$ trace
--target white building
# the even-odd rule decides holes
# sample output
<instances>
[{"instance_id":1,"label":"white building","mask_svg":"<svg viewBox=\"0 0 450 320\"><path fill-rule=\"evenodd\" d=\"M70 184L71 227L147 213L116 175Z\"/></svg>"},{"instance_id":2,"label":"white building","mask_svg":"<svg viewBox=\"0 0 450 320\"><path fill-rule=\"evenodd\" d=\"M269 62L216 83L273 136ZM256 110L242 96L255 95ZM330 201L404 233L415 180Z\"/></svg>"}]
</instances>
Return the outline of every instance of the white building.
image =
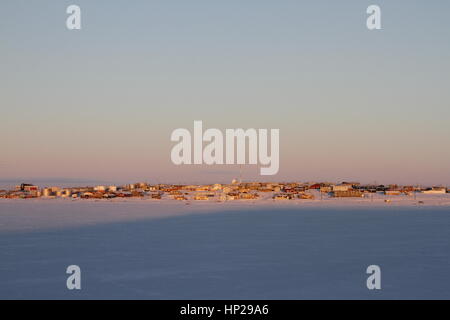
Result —
<instances>
[{"instance_id":1,"label":"white building","mask_svg":"<svg viewBox=\"0 0 450 320\"><path fill-rule=\"evenodd\" d=\"M445 194L446 192L446 188L442 187L434 187L430 190L426 190L422 192L425 194Z\"/></svg>"},{"instance_id":2,"label":"white building","mask_svg":"<svg viewBox=\"0 0 450 320\"><path fill-rule=\"evenodd\" d=\"M344 185L334 185L332 186L332 190L333 192L338 191L348 191L351 187L351 186L346 184Z\"/></svg>"}]
</instances>

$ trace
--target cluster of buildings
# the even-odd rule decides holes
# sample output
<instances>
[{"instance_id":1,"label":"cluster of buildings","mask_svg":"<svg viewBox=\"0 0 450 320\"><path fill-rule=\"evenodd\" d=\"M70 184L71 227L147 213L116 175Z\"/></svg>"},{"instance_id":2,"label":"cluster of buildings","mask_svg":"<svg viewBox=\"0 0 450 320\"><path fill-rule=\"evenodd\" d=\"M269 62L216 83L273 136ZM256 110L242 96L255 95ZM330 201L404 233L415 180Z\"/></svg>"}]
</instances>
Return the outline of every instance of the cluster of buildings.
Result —
<instances>
[{"instance_id":1,"label":"cluster of buildings","mask_svg":"<svg viewBox=\"0 0 450 320\"><path fill-rule=\"evenodd\" d=\"M322 183L311 186L311 187L319 190L323 193L329 193L335 197L363 197L368 194L379 193L386 195L412 195L413 193L434 194L444 194L450 191L445 187L432 187L410 186L400 186L395 184L387 185L362 185L357 182L344 182L340 184Z\"/></svg>"},{"instance_id":2,"label":"cluster of buildings","mask_svg":"<svg viewBox=\"0 0 450 320\"><path fill-rule=\"evenodd\" d=\"M276 200L315 199L317 195L335 197L364 197L371 194L378 193L393 196L405 194L410 195L417 192L428 194L443 194L448 193L449 189L442 187L423 188L415 186L381 185L362 185L357 182L344 182L339 184L327 183L304 183L240 182L233 180L231 184L184 185L172 184L158 184L138 183L119 186L113 185L101 185L93 187L72 187L68 188L52 187L41 188L32 184L23 183L12 190L0 190L0 198L17 198L21 199L38 198L106 199L119 198L129 198L170 199L184 201L192 200L197 201L204 201L213 200L220 201L243 200L256 200L266 193L269 198Z\"/></svg>"}]
</instances>

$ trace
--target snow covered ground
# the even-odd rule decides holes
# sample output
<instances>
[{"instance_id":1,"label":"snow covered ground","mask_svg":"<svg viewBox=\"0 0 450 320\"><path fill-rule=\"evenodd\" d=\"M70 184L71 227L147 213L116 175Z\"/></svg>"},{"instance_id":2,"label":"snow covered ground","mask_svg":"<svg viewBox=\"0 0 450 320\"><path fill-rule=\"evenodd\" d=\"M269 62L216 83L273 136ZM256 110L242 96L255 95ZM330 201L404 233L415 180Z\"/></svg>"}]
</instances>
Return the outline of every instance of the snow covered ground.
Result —
<instances>
[{"instance_id":1,"label":"snow covered ground","mask_svg":"<svg viewBox=\"0 0 450 320\"><path fill-rule=\"evenodd\" d=\"M392 196L387 204L381 196L372 199L338 199L279 201L264 199L256 201L208 202L192 202L188 205L171 200L118 200L108 201L48 199L24 200L0 200L0 299L24 298L39 299L53 298L198 299L310 299L321 298L392 299L427 298L450 299L450 198L446 195L417 195L416 199L410 196ZM380 265L382 272L382 290L370 292L366 286L366 267L373 264ZM82 272L82 289L70 291L66 288L66 267L73 264L80 265Z\"/></svg>"}]
</instances>

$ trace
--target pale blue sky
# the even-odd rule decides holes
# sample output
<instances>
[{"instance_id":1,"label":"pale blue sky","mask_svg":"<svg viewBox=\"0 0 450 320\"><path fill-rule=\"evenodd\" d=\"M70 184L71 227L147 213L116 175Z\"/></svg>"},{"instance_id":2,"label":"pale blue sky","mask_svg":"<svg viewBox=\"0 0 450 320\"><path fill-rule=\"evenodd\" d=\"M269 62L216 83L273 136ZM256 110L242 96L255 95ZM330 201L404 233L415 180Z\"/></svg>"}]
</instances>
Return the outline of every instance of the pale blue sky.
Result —
<instances>
[{"instance_id":1,"label":"pale blue sky","mask_svg":"<svg viewBox=\"0 0 450 320\"><path fill-rule=\"evenodd\" d=\"M0 179L61 177L111 180L207 181L231 179L239 169L235 167L175 167L170 160L170 132L181 127L192 129L193 120L203 120L205 126L211 128L279 128L281 140L280 171L274 180L349 180L450 185L450 25L448 1L138 1L33 1L1 0L0 5L0 78L1 138ZM82 8L82 31L70 31L65 28L66 6L76 4ZM366 27L366 7L377 3L382 9L382 31L369 31ZM244 178L257 179L258 167L249 166L244 169Z\"/></svg>"}]
</instances>

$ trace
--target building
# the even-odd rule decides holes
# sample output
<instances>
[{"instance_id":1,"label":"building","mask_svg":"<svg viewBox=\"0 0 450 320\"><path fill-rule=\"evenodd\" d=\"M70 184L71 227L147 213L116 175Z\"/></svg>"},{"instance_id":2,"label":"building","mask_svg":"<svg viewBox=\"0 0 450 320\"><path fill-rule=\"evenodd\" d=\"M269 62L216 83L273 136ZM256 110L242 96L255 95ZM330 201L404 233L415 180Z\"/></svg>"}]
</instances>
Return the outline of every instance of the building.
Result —
<instances>
[{"instance_id":1,"label":"building","mask_svg":"<svg viewBox=\"0 0 450 320\"><path fill-rule=\"evenodd\" d=\"M194 200L200 200L205 201L209 200L209 197L207 195L203 194L197 194L194 196Z\"/></svg>"},{"instance_id":2,"label":"building","mask_svg":"<svg viewBox=\"0 0 450 320\"><path fill-rule=\"evenodd\" d=\"M349 191L352 187L351 185L347 184L343 184L339 185L333 185L332 188L332 192L340 191L343 192Z\"/></svg>"},{"instance_id":3,"label":"building","mask_svg":"<svg viewBox=\"0 0 450 320\"><path fill-rule=\"evenodd\" d=\"M39 190L38 186L36 186L32 184L22 183L21 185L16 187L16 190L24 191L29 192L33 191L37 192Z\"/></svg>"},{"instance_id":4,"label":"building","mask_svg":"<svg viewBox=\"0 0 450 320\"><path fill-rule=\"evenodd\" d=\"M44 188L42 194L45 197L49 197L53 195L53 192L51 188Z\"/></svg>"},{"instance_id":5,"label":"building","mask_svg":"<svg viewBox=\"0 0 450 320\"><path fill-rule=\"evenodd\" d=\"M302 193L298 195L298 198L301 199L307 199L311 200L315 199L314 195L307 193Z\"/></svg>"},{"instance_id":6,"label":"building","mask_svg":"<svg viewBox=\"0 0 450 320\"><path fill-rule=\"evenodd\" d=\"M401 191L397 190L387 190L383 192L386 194L384 195L400 195L401 193Z\"/></svg>"},{"instance_id":7,"label":"building","mask_svg":"<svg viewBox=\"0 0 450 320\"><path fill-rule=\"evenodd\" d=\"M277 193L279 194L274 194L273 199L276 200L290 200L294 199L294 195L293 194L285 193Z\"/></svg>"},{"instance_id":8,"label":"building","mask_svg":"<svg viewBox=\"0 0 450 320\"><path fill-rule=\"evenodd\" d=\"M423 191L424 194L445 194L446 192L446 188L442 187L433 187L433 188L426 190Z\"/></svg>"},{"instance_id":9,"label":"building","mask_svg":"<svg viewBox=\"0 0 450 320\"><path fill-rule=\"evenodd\" d=\"M363 192L362 192L358 190L351 190L343 191L337 190L339 191L333 191L332 193L333 197L362 197L364 196Z\"/></svg>"}]
</instances>

